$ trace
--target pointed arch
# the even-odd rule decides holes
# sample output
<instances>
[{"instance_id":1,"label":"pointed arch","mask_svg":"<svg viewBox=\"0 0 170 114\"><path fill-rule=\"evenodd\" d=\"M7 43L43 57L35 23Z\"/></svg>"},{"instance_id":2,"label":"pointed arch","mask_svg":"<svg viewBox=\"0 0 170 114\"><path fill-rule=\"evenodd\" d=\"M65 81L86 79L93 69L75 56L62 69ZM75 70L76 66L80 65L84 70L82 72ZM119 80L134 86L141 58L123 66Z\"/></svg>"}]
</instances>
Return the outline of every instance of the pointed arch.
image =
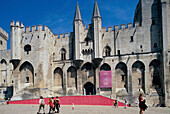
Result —
<instances>
[{"instance_id":1,"label":"pointed arch","mask_svg":"<svg viewBox=\"0 0 170 114\"><path fill-rule=\"evenodd\" d=\"M1 64L1 70L6 70L7 66L7 61L4 59L3 58L0 62Z\"/></svg>"},{"instance_id":2,"label":"pointed arch","mask_svg":"<svg viewBox=\"0 0 170 114\"><path fill-rule=\"evenodd\" d=\"M100 67L100 71L110 71L111 69L110 65L106 63L105 63Z\"/></svg>"},{"instance_id":3,"label":"pointed arch","mask_svg":"<svg viewBox=\"0 0 170 114\"><path fill-rule=\"evenodd\" d=\"M6 85L7 77L7 61L4 59L3 58L0 62L0 69L1 67L0 72L0 84L3 83L3 85Z\"/></svg>"},{"instance_id":4,"label":"pointed arch","mask_svg":"<svg viewBox=\"0 0 170 114\"><path fill-rule=\"evenodd\" d=\"M67 71L67 85L70 89L72 87L77 88L77 70L74 66L70 66Z\"/></svg>"},{"instance_id":5,"label":"pointed arch","mask_svg":"<svg viewBox=\"0 0 170 114\"><path fill-rule=\"evenodd\" d=\"M115 69L116 81L116 88L123 88L121 89L125 88L128 93L128 85L127 70L127 65L125 63L121 62L120 62L116 65Z\"/></svg>"},{"instance_id":6,"label":"pointed arch","mask_svg":"<svg viewBox=\"0 0 170 114\"><path fill-rule=\"evenodd\" d=\"M160 61L155 59L156 60L152 60L149 65L149 70L152 82L151 81L151 86L154 88L160 88L161 86L160 70Z\"/></svg>"},{"instance_id":7,"label":"pointed arch","mask_svg":"<svg viewBox=\"0 0 170 114\"><path fill-rule=\"evenodd\" d=\"M7 64L7 61L4 59L2 59L0 63L3 64Z\"/></svg>"},{"instance_id":8,"label":"pointed arch","mask_svg":"<svg viewBox=\"0 0 170 114\"><path fill-rule=\"evenodd\" d=\"M95 85L93 83L89 82L85 83L83 87L84 87L84 95L95 95L96 94Z\"/></svg>"},{"instance_id":9,"label":"pointed arch","mask_svg":"<svg viewBox=\"0 0 170 114\"><path fill-rule=\"evenodd\" d=\"M33 66L30 62L26 61L23 63L22 64L19 69L20 73L20 83L23 83L25 86L28 86L29 83L29 85L30 86L31 84L33 87L34 83L34 70ZM28 83L28 84L26 85L25 83Z\"/></svg>"},{"instance_id":10,"label":"pointed arch","mask_svg":"<svg viewBox=\"0 0 170 114\"><path fill-rule=\"evenodd\" d=\"M63 70L61 68L57 67L54 71L54 86L61 87L63 88Z\"/></svg>"},{"instance_id":11,"label":"pointed arch","mask_svg":"<svg viewBox=\"0 0 170 114\"><path fill-rule=\"evenodd\" d=\"M139 92L142 88L143 92L145 92L145 67L144 63L140 61L137 61L133 63L132 68L132 85L133 91L139 90Z\"/></svg>"},{"instance_id":12,"label":"pointed arch","mask_svg":"<svg viewBox=\"0 0 170 114\"><path fill-rule=\"evenodd\" d=\"M95 74L95 68L93 64L89 62L88 62L84 64L81 69L82 75L82 81L85 82L87 81L94 82Z\"/></svg>"},{"instance_id":13,"label":"pointed arch","mask_svg":"<svg viewBox=\"0 0 170 114\"><path fill-rule=\"evenodd\" d=\"M63 47L60 51L61 56L61 60L66 60L66 49L64 48Z\"/></svg>"},{"instance_id":14,"label":"pointed arch","mask_svg":"<svg viewBox=\"0 0 170 114\"><path fill-rule=\"evenodd\" d=\"M104 56L109 57L107 56L111 56L111 50L110 46L105 46L105 47L103 51L104 51Z\"/></svg>"}]
</instances>

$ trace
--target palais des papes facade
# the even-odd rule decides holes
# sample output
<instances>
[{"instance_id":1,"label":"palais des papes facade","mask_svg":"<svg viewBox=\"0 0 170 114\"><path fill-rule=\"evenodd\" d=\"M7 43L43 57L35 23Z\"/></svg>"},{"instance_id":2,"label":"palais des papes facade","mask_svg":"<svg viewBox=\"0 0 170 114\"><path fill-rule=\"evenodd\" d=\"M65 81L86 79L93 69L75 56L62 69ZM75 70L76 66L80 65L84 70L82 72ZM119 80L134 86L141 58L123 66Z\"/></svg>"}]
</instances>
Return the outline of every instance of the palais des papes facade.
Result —
<instances>
[{"instance_id":1,"label":"palais des papes facade","mask_svg":"<svg viewBox=\"0 0 170 114\"><path fill-rule=\"evenodd\" d=\"M151 106L161 105L170 106L170 57L169 53L170 45L170 0L139 0L135 13L133 22L126 25L124 24L106 28L102 26L102 19L97 2L95 1L91 22L87 27L83 25L83 21L78 4L77 5L73 22L73 32L58 35L54 34L47 26L37 25L39 26L26 27L21 23L12 21L10 29L11 49L7 50L6 46L7 46L8 35L4 30L0 29L0 81L1 97L12 97L13 100L17 99L36 98L42 95L45 97L53 96L78 95L103 95L111 97L115 99L122 99L127 98L129 102L133 104L137 99L139 94L143 93L147 101Z\"/></svg>"}]
</instances>

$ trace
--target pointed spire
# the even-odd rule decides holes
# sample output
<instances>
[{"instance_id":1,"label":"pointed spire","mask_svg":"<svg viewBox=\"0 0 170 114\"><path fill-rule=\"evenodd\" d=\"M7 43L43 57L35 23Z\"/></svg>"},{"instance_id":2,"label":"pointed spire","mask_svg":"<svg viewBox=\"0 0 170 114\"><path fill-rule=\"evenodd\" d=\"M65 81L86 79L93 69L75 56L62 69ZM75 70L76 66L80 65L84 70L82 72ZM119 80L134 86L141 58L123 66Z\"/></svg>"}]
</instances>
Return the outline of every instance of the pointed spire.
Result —
<instances>
[{"instance_id":1,"label":"pointed spire","mask_svg":"<svg viewBox=\"0 0 170 114\"><path fill-rule=\"evenodd\" d=\"M93 18L96 17L100 17L101 18L98 6L97 1L98 0L95 0L95 3L93 11Z\"/></svg>"},{"instance_id":2,"label":"pointed spire","mask_svg":"<svg viewBox=\"0 0 170 114\"><path fill-rule=\"evenodd\" d=\"M81 15L78 3L77 1L76 13L75 11L74 21L77 20L81 20L82 21Z\"/></svg>"}]
</instances>

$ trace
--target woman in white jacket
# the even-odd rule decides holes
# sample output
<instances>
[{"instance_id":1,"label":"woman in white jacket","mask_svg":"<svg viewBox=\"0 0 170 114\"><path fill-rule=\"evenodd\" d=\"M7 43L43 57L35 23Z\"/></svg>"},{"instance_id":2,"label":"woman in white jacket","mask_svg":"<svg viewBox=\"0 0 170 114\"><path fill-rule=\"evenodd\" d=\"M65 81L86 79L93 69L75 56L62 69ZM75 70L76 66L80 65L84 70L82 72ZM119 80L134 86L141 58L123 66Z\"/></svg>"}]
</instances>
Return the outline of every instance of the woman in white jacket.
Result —
<instances>
[{"instance_id":1,"label":"woman in white jacket","mask_svg":"<svg viewBox=\"0 0 170 114\"><path fill-rule=\"evenodd\" d=\"M44 114L45 114L45 109L44 111L45 105L45 104L44 100L42 96L40 96L39 105L40 103L39 109L37 113L39 114L42 106L43 108L43 110Z\"/></svg>"}]
</instances>

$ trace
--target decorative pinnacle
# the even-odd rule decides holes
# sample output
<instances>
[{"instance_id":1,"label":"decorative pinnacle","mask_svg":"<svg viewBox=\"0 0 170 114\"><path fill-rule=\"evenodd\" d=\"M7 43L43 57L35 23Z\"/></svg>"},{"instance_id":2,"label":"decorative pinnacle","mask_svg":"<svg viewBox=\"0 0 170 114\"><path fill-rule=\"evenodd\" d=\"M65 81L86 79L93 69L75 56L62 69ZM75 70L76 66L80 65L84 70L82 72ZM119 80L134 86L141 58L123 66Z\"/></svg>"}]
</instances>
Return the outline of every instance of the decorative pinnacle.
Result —
<instances>
[{"instance_id":1,"label":"decorative pinnacle","mask_svg":"<svg viewBox=\"0 0 170 114\"><path fill-rule=\"evenodd\" d=\"M95 17L100 17L101 18L98 6L97 1L98 0L95 0L95 2L93 12L93 17L92 15L93 19Z\"/></svg>"},{"instance_id":2,"label":"decorative pinnacle","mask_svg":"<svg viewBox=\"0 0 170 114\"><path fill-rule=\"evenodd\" d=\"M77 20L81 20L82 21L81 15L78 3L77 1L76 13L75 11L74 21Z\"/></svg>"}]
</instances>

